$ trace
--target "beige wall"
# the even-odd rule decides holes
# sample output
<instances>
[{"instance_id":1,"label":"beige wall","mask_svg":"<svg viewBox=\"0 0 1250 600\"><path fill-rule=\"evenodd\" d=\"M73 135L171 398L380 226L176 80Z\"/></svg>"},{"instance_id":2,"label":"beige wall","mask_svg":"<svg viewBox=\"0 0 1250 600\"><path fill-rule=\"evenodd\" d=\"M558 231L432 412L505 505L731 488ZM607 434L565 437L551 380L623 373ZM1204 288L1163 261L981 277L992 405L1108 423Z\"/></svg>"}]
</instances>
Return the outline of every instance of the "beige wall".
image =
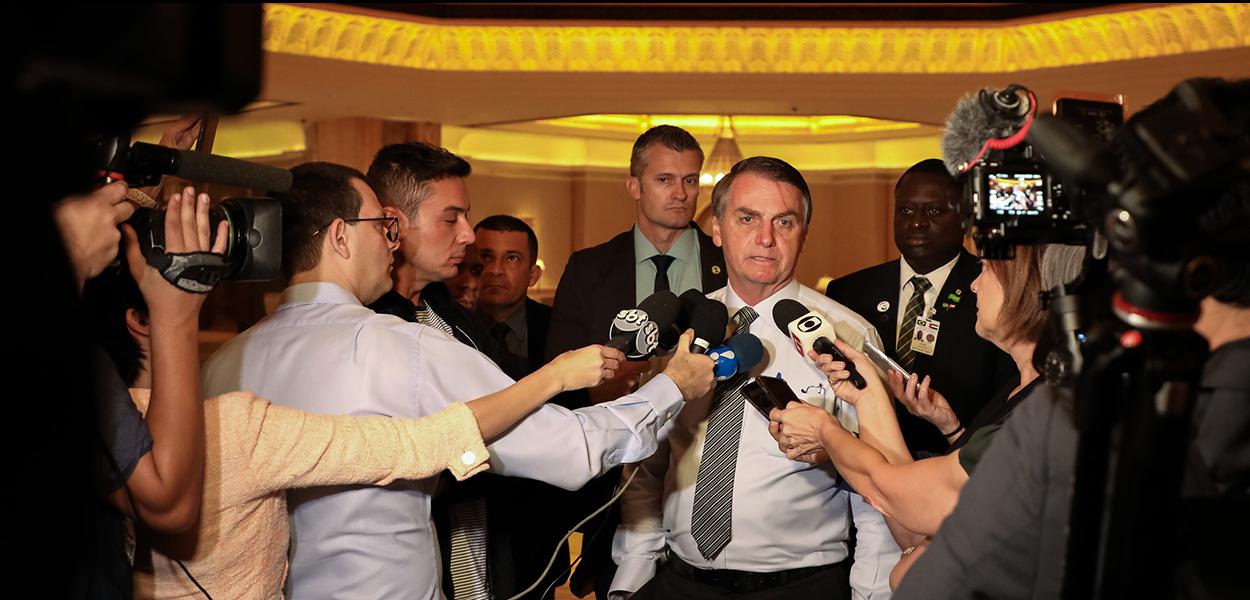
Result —
<instances>
[{"instance_id":1,"label":"beige wall","mask_svg":"<svg viewBox=\"0 0 1250 600\"><path fill-rule=\"evenodd\" d=\"M539 238L540 254L547 267L532 297L549 301L572 251L602 243L633 225L636 205L624 189L623 176L604 170L550 169L473 161L475 172L467 181L472 205L471 222L498 213L517 215L533 225ZM803 284L814 287L822 276L839 276L897 257L892 238L892 191L898 172L869 172L806 173L813 196L813 219L796 275Z\"/></svg>"}]
</instances>

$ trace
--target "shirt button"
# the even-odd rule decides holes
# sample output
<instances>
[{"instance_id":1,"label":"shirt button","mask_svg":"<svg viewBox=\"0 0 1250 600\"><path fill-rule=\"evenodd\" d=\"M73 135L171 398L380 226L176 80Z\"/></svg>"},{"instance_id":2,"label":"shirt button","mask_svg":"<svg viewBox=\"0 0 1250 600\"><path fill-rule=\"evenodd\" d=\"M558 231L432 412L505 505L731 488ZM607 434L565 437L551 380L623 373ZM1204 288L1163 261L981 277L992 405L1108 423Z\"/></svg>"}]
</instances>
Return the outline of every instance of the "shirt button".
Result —
<instances>
[{"instance_id":1,"label":"shirt button","mask_svg":"<svg viewBox=\"0 0 1250 600\"><path fill-rule=\"evenodd\" d=\"M469 466L473 465L476 461L476 454L472 451L467 451L462 454L461 458L463 465Z\"/></svg>"},{"instance_id":2,"label":"shirt button","mask_svg":"<svg viewBox=\"0 0 1250 600\"><path fill-rule=\"evenodd\" d=\"M671 420L672 416L672 412L671 411L667 411L665 414L665 419L667 420Z\"/></svg>"}]
</instances>

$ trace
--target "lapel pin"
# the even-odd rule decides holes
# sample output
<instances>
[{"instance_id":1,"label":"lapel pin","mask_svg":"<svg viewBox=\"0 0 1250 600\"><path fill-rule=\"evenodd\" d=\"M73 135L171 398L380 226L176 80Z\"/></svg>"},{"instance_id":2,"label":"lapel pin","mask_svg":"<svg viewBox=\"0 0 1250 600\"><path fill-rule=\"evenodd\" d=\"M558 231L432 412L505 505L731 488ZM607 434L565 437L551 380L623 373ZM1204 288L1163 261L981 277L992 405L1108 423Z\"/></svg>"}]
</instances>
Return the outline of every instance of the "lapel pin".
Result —
<instances>
[{"instance_id":1,"label":"lapel pin","mask_svg":"<svg viewBox=\"0 0 1250 600\"><path fill-rule=\"evenodd\" d=\"M876 309L879 313L884 313L888 311L890 307L889 301L882 301L877 304Z\"/></svg>"},{"instance_id":2,"label":"lapel pin","mask_svg":"<svg viewBox=\"0 0 1250 600\"><path fill-rule=\"evenodd\" d=\"M717 265L713 265L711 268L711 273L714 275L719 275L721 272L721 268Z\"/></svg>"}]
</instances>

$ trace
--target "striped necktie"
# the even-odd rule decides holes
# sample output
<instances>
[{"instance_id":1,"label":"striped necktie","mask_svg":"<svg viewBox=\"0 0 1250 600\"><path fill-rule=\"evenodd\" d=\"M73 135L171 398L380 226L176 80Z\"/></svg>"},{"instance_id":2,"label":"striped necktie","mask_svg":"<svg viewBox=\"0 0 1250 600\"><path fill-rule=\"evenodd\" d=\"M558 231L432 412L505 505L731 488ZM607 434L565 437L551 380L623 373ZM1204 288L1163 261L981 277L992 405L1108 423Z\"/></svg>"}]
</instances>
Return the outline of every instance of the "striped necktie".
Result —
<instances>
[{"instance_id":1,"label":"striped necktie","mask_svg":"<svg viewBox=\"0 0 1250 600\"><path fill-rule=\"evenodd\" d=\"M740 373L725 381L718 383L714 395L696 482L691 521L691 533L702 555L710 561L728 545L732 535L732 504L734 477L742 425L745 399L741 391L748 379L747 373ZM734 335L748 331L751 324L758 316L754 309L746 305L733 316L735 326Z\"/></svg>"},{"instance_id":2,"label":"striped necktie","mask_svg":"<svg viewBox=\"0 0 1250 600\"><path fill-rule=\"evenodd\" d=\"M916 319L920 317L924 309L924 293L932 286L926 277L916 275L909 280L913 287L913 292L906 307L903 319L900 324L896 347L896 355L901 366L912 372L915 357L911 345Z\"/></svg>"}]
</instances>

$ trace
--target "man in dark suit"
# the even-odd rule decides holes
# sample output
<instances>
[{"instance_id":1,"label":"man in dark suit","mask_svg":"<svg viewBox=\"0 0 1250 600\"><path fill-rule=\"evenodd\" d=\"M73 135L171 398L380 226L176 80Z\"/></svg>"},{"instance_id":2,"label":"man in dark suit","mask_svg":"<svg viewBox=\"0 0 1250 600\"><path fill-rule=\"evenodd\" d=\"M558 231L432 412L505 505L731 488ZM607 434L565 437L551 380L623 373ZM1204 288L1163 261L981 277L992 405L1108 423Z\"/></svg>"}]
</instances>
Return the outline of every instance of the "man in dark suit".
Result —
<instances>
[{"instance_id":1,"label":"man in dark suit","mask_svg":"<svg viewBox=\"0 0 1250 600\"><path fill-rule=\"evenodd\" d=\"M840 277L829 284L825 294L855 311L875 326L886 346L883 350L921 380L930 375L932 387L943 394L962 423L969 422L1003 385L1015 385L1019 376L1009 356L974 333L978 302L969 284L981 273L980 260L963 249L964 230L958 207L962 191L960 184L949 175L940 159L929 159L912 166L898 180L895 191L894 240L903 258ZM912 453L943 453L951 442L932 426L899 407L899 422ZM930 333L936 321L936 344L914 342L918 318Z\"/></svg>"},{"instance_id":2,"label":"man in dark suit","mask_svg":"<svg viewBox=\"0 0 1250 600\"><path fill-rule=\"evenodd\" d=\"M699 190L699 174L704 156L698 142L687 131L663 124L644 132L634 143L626 189L637 203L636 225L603 244L575 252L568 261L555 295L546 354L547 359L571 349L605 341L614 315L622 309L632 308L657 290L667 289L678 295L691 288L708 293L726 285L723 252L692 222ZM594 540L584 546L583 559L571 583L574 593L585 595L593 587L599 600L605 600L615 567L610 557L610 547L618 517L614 507L605 521L589 523L583 530ZM649 366L644 362L622 364L616 378L584 393L556 400L569 406L616 398L636 384L639 376ZM620 476L611 472L588 485L582 495L587 513L609 498Z\"/></svg>"}]
</instances>

